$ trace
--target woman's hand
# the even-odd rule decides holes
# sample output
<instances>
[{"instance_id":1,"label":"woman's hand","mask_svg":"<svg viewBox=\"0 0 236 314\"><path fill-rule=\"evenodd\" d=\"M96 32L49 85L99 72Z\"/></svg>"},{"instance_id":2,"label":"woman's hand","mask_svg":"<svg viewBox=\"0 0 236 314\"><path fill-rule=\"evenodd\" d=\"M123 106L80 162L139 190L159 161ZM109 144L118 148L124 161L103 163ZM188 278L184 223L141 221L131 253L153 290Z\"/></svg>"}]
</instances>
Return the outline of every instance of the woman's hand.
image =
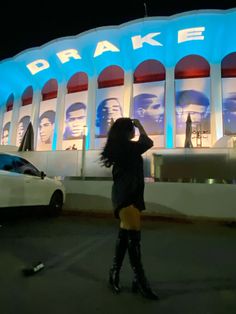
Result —
<instances>
[{"instance_id":1,"label":"woman's hand","mask_svg":"<svg viewBox=\"0 0 236 314\"><path fill-rule=\"evenodd\" d=\"M146 135L147 136L146 132L143 127L141 123L138 119L133 119L133 122L134 126L138 128L140 134Z\"/></svg>"},{"instance_id":2,"label":"woman's hand","mask_svg":"<svg viewBox=\"0 0 236 314\"><path fill-rule=\"evenodd\" d=\"M135 127L140 128L138 127L142 126L139 120L138 119L134 119L132 120Z\"/></svg>"}]
</instances>

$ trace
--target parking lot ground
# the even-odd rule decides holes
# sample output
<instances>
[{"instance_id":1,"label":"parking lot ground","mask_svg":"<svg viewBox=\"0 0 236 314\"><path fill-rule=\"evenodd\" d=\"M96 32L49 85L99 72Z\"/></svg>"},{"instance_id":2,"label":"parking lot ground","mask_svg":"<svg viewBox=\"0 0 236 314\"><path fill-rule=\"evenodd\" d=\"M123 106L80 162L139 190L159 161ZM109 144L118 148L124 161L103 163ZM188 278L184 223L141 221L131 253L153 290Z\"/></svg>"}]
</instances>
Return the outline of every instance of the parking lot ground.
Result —
<instances>
[{"instance_id":1,"label":"parking lot ground","mask_svg":"<svg viewBox=\"0 0 236 314\"><path fill-rule=\"evenodd\" d=\"M47 313L68 314L86 313L119 314L133 313L184 314L236 314L236 251L235 247L236 239L236 229L234 225L193 222L181 222L158 220L153 221L145 219L142 224L142 259L146 274L153 288L160 296L160 301L150 301L131 292L132 272L127 255L121 273L122 292L119 296L112 294L107 285L108 270L111 265L118 225L118 221L110 217L61 216L57 218L50 218L37 214L28 217L24 215L16 218L6 217L0 221L0 314L14 314L18 313L29 314ZM43 270L30 277L24 277L21 270L39 262L43 262L45 266Z\"/></svg>"}]
</instances>

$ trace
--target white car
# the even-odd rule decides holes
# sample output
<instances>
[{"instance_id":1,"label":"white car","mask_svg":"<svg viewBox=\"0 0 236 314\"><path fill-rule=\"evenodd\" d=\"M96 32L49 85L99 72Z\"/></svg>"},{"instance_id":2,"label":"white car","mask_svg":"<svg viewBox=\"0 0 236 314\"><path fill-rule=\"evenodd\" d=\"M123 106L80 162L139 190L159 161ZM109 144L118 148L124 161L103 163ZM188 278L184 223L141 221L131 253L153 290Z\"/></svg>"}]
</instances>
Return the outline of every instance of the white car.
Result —
<instances>
[{"instance_id":1,"label":"white car","mask_svg":"<svg viewBox=\"0 0 236 314\"><path fill-rule=\"evenodd\" d=\"M31 163L25 159L17 155L10 153L6 153L0 152L0 208L28 206L47 206L48 212L51 215L58 215L60 212L65 201L65 189L61 181L47 177L45 173L39 170Z\"/></svg>"}]
</instances>

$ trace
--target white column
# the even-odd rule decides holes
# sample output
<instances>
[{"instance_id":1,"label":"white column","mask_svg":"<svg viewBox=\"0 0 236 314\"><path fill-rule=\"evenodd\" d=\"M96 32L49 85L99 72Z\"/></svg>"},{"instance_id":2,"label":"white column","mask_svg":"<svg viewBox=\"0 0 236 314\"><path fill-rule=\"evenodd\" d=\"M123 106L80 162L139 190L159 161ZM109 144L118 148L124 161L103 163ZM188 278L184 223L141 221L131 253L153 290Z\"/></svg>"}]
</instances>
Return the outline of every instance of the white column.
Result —
<instances>
[{"instance_id":1,"label":"white column","mask_svg":"<svg viewBox=\"0 0 236 314\"><path fill-rule=\"evenodd\" d=\"M56 150L62 150L63 130L64 124L64 120L65 100L65 96L67 92L67 90L66 83L61 83L59 86L58 91L56 108L55 125L54 134L58 135L57 136L55 140L56 142Z\"/></svg>"},{"instance_id":2,"label":"white column","mask_svg":"<svg viewBox=\"0 0 236 314\"><path fill-rule=\"evenodd\" d=\"M131 70L130 72L126 72L124 78L124 109L123 113L124 117L130 117L131 115L131 109L133 101L133 73Z\"/></svg>"},{"instance_id":3,"label":"white column","mask_svg":"<svg viewBox=\"0 0 236 314\"><path fill-rule=\"evenodd\" d=\"M210 67L211 89L210 103L211 105L211 135L212 133L211 139L212 137L211 143L212 145L219 139L223 136L223 128L222 107L222 90L221 69L221 64L211 64Z\"/></svg>"},{"instance_id":4,"label":"white column","mask_svg":"<svg viewBox=\"0 0 236 314\"><path fill-rule=\"evenodd\" d=\"M19 110L22 103L21 101L21 97L18 97L18 98L14 100L12 116L11 122L10 135L10 144L12 145L16 145L16 136L18 124Z\"/></svg>"},{"instance_id":5,"label":"white column","mask_svg":"<svg viewBox=\"0 0 236 314\"><path fill-rule=\"evenodd\" d=\"M169 67L171 68L166 68L166 75L165 96L165 147L168 148L174 148L175 146L175 78L174 67Z\"/></svg>"},{"instance_id":6,"label":"white column","mask_svg":"<svg viewBox=\"0 0 236 314\"><path fill-rule=\"evenodd\" d=\"M41 90L37 90L35 93L35 91L33 92L32 109L31 121L33 126L34 134L34 147L36 148L37 139L38 121L40 105L42 98Z\"/></svg>"},{"instance_id":7,"label":"white column","mask_svg":"<svg viewBox=\"0 0 236 314\"><path fill-rule=\"evenodd\" d=\"M94 149L95 145L95 131L96 111L96 99L97 81L97 77L95 76L90 78L89 77L88 88L88 96L87 115L87 139L86 141L87 149Z\"/></svg>"},{"instance_id":8,"label":"white column","mask_svg":"<svg viewBox=\"0 0 236 314\"><path fill-rule=\"evenodd\" d=\"M1 138L2 134L3 122L4 113L6 109L5 102L1 104L0 105L0 145L1 143Z\"/></svg>"}]
</instances>

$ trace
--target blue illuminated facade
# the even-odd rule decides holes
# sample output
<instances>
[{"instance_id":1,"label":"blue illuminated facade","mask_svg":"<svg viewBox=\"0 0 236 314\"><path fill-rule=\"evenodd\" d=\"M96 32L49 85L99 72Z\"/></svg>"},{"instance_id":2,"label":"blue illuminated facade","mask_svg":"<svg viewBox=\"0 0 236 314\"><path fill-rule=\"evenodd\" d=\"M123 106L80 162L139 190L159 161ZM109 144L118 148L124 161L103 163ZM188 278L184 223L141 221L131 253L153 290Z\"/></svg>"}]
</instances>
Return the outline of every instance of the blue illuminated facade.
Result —
<instances>
[{"instance_id":1,"label":"blue illuminated facade","mask_svg":"<svg viewBox=\"0 0 236 314\"><path fill-rule=\"evenodd\" d=\"M62 144L63 124L65 104L66 84L75 73L80 72L86 73L88 78L87 101L87 149L97 148L95 139L96 103L99 75L108 67L112 65L117 66L124 70L123 99L124 116L130 116L130 109L133 99L133 74L139 65L148 60L157 60L165 67L164 95L165 105L164 141L163 148L176 148L175 127L175 82L175 68L179 61L188 56L195 55L202 57L209 63L210 69L209 93L211 110L211 130L210 147L223 136L222 95L221 62L228 55L236 52L236 9L226 10L204 10L192 11L168 17L148 17L132 21L119 26L101 27L72 37L60 38L42 46L24 51L12 58L1 61L0 66L0 133L2 137L4 116L6 109L6 103L12 93L14 97L14 102L11 119L12 124L10 133L9 144L16 145L16 131L14 127L19 120L19 109L21 105L21 97L27 87L32 86L33 92L31 120L35 129L38 129L39 106L42 101L42 89L48 81L54 79L58 84L58 90L55 107L56 115L52 149L57 150L63 149Z\"/></svg>"}]
</instances>

